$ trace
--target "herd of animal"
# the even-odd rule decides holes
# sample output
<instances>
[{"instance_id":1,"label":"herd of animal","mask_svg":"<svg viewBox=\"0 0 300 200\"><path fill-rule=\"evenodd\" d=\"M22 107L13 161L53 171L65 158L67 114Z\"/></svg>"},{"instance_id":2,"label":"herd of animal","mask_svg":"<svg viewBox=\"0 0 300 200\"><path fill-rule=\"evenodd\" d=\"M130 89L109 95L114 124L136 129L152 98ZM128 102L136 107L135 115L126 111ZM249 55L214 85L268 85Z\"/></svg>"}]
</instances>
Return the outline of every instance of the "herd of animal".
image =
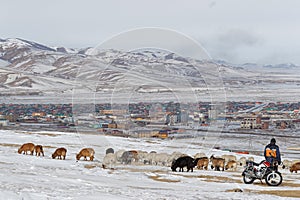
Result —
<instances>
[{"instance_id":1,"label":"herd of animal","mask_svg":"<svg viewBox=\"0 0 300 200\"><path fill-rule=\"evenodd\" d=\"M22 153L27 155L29 151L31 156L32 155L33 155L35 151L35 155L38 156L44 156L43 146L41 145L36 145L32 143L25 143L18 149L18 153L20 154ZM86 161L88 156L90 160L93 161L95 152L92 148L84 148L77 154L76 155L76 159L79 160L80 160L83 156ZM54 159L56 158L65 160L67 151L67 149L63 147L59 148L58 147L52 155L53 160Z\"/></svg>"},{"instance_id":2,"label":"herd of animal","mask_svg":"<svg viewBox=\"0 0 300 200\"><path fill-rule=\"evenodd\" d=\"M176 171L178 167L180 172L183 172L185 167L189 171L193 172L193 170L196 166L199 170L208 170L209 166L213 169L217 171L221 171L228 170L236 171L238 167L242 167L246 165L246 160L254 161L254 157L242 157L238 159L235 155L223 155L220 157L216 157L212 154L209 158L203 153L197 153L192 157L188 155L178 152L173 152L172 154L164 153L158 153L154 151L149 152L143 151L132 150L128 151L124 150L118 150L116 153L112 148L108 148L104 157L102 161L102 167L106 169L107 168L113 169L116 164L126 164L155 165L166 166L171 167L172 171ZM28 154L29 151L32 156L35 153L36 156L44 156L43 145L35 145L32 143L25 143L18 149L18 153ZM87 159L88 156L90 161L94 161L95 152L93 148L83 148L76 156L76 160L79 160L83 157L85 161L89 159ZM300 170L300 160L293 161L285 160L283 162L283 168L289 169L291 173ZM67 151L67 149L62 147L56 149L52 156L53 159L57 158L65 160Z\"/></svg>"}]
</instances>

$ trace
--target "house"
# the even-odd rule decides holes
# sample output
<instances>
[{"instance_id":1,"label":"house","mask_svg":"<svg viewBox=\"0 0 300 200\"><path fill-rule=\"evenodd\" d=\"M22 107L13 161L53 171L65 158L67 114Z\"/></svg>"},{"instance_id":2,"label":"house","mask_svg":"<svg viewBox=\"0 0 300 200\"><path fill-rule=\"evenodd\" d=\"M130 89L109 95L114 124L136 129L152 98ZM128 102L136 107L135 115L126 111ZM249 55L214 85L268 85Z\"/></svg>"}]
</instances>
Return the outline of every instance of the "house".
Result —
<instances>
[{"instance_id":1,"label":"house","mask_svg":"<svg viewBox=\"0 0 300 200\"><path fill-rule=\"evenodd\" d=\"M5 119L4 116L0 115L0 127L8 126L9 124L9 120Z\"/></svg>"}]
</instances>

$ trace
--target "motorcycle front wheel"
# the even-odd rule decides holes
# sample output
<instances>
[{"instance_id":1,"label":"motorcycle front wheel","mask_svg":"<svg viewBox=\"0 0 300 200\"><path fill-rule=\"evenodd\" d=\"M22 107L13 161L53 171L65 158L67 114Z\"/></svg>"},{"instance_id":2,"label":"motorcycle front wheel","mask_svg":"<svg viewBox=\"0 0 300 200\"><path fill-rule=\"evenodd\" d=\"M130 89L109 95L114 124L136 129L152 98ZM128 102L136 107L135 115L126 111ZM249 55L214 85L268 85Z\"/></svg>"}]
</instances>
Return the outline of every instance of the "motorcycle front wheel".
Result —
<instances>
[{"instance_id":1,"label":"motorcycle front wheel","mask_svg":"<svg viewBox=\"0 0 300 200\"><path fill-rule=\"evenodd\" d=\"M247 184L252 184L254 182L255 178L244 175L243 178L244 183Z\"/></svg>"},{"instance_id":2,"label":"motorcycle front wheel","mask_svg":"<svg viewBox=\"0 0 300 200\"><path fill-rule=\"evenodd\" d=\"M279 172L273 171L269 173L265 176L265 179L266 183L270 186L279 186L281 184L283 179L282 176Z\"/></svg>"}]
</instances>

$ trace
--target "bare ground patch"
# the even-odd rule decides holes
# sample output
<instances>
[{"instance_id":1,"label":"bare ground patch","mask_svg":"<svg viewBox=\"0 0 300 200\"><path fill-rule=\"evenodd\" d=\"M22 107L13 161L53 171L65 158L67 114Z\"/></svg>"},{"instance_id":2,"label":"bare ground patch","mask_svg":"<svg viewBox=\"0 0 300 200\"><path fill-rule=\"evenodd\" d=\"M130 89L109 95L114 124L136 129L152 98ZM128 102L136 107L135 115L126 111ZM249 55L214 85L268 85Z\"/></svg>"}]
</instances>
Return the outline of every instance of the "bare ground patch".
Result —
<instances>
[{"instance_id":1,"label":"bare ground patch","mask_svg":"<svg viewBox=\"0 0 300 200\"><path fill-rule=\"evenodd\" d=\"M156 181L165 182L171 183L180 182L180 180L175 180L164 178L160 177L162 176L156 175L154 176L148 176L149 178Z\"/></svg>"},{"instance_id":2,"label":"bare ground patch","mask_svg":"<svg viewBox=\"0 0 300 200\"><path fill-rule=\"evenodd\" d=\"M12 144L4 143L0 143L0 146L7 147L18 147L18 148L22 145L18 144Z\"/></svg>"},{"instance_id":3,"label":"bare ground patch","mask_svg":"<svg viewBox=\"0 0 300 200\"><path fill-rule=\"evenodd\" d=\"M270 190L272 191L268 190L263 190L265 191L254 191L255 193L260 194L265 194L274 195L282 197L287 197L300 198L300 190Z\"/></svg>"},{"instance_id":4,"label":"bare ground patch","mask_svg":"<svg viewBox=\"0 0 300 200\"><path fill-rule=\"evenodd\" d=\"M85 163L84 168L88 169L92 169L97 167L101 167L99 168L103 167L99 164L95 163L91 164L86 164Z\"/></svg>"}]
</instances>

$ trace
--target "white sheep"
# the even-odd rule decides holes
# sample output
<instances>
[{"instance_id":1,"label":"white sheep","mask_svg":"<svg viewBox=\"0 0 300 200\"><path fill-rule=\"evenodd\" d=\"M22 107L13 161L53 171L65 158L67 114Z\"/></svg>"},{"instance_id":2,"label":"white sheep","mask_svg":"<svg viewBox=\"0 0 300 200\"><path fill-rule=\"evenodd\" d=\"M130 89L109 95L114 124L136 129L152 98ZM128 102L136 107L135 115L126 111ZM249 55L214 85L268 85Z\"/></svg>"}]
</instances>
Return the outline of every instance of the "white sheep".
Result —
<instances>
[{"instance_id":1,"label":"white sheep","mask_svg":"<svg viewBox=\"0 0 300 200\"><path fill-rule=\"evenodd\" d=\"M109 168L110 169L114 169L117 159L117 158L116 154L110 153L109 153L105 155L102 162L102 167L105 169Z\"/></svg>"},{"instance_id":2,"label":"white sheep","mask_svg":"<svg viewBox=\"0 0 300 200\"><path fill-rule=\"evenodd\" d=\"M122 159L122 156L125 151L126 150L121 149L123 150L117 150L119 151L115 152L117 161L121 163Z\"/></svg>"}]
</instances>

